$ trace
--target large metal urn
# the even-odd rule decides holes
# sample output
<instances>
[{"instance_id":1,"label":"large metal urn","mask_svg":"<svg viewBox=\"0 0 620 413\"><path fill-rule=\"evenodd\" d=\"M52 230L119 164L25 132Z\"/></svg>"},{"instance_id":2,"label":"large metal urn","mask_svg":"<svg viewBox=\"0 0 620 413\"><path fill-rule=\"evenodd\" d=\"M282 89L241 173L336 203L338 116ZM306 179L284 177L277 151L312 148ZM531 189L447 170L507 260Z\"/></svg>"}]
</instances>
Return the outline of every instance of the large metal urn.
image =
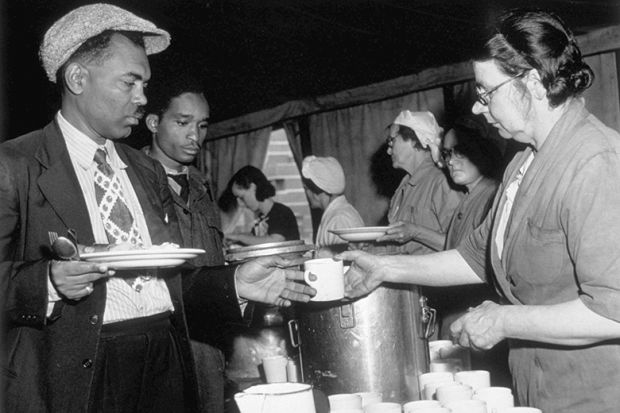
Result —
<instances>
[{"instance_id":1,"label":"large metal urn","mask_svg":"<svg viewBox=\"0 0 620 413\"><path fill-rule=\"evenodd\" d=\"M434 312L426 306L425 298L421 296L417 287L396 285L379 288L366 297L351 302L309 303L297 306L297 311L302 372L306 383L310 383L327 394L362 392L381 392L384 401L402 402L419 399L418 375L428 371L429 363L428 340L434 321Z\"/></svg>"}]
</instances>

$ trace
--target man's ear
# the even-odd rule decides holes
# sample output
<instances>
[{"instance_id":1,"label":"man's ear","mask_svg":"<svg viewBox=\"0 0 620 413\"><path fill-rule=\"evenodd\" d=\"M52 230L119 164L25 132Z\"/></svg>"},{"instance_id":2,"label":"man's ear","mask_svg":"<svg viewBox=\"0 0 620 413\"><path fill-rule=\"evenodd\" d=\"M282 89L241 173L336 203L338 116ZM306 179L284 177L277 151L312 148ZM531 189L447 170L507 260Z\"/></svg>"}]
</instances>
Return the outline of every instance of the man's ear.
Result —
<instances>
[{"instance_id":1,"label":"man's ear","mask_svg":"<svg viewBox=\"0 0 620 413\"><path fill-rule=\"evenodd\" d=\"M151 113L146 116L145 121L147 128L153 133L157 133L158 126L159 122L159 118L158 115L154 114Z\"/></svg>"},{"instance_id":2,"label":"man's ear","mask_svg":"<svg viewBox=\"0 0 620 413\"><path fill-rule=\"evenodd\" d=\"M543 86L539 72L535 69L531 69L526 76L526 82L528 89L533 96L537 99L541 100L547 96L547 89Z\"/></svg>"},{"instance_id":3,"label":"man's ear","mask_svg":"<svg viewBox=\"0 0 620 413\"><path fill-rule=\"evenodd\" d=\"M84 90L84 83L88 74L89 76L88 70L86 67L77 62L72 62L65 68L64 75L64 79L67 89L72 93L77 95L81 94Z\"/></svg>"}]
</instances>

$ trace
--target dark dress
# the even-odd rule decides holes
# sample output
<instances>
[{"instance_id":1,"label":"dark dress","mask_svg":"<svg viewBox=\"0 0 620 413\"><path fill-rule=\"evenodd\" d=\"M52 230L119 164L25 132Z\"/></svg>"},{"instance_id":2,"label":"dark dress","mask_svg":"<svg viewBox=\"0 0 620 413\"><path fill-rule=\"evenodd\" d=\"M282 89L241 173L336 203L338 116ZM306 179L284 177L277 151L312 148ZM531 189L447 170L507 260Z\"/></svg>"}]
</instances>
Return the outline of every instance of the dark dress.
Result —
<instances>
[{"instance_id":1,"label":"dark dress","mask_svg":"<svg viewBox=\"0 0 620 413\"><path fill-rule=\"evenodd\" d=\"M276 234L282 235L286 241L293 240L299 240L300 236L296 218L291 209L280 203L274 202L273 206L267 215L260 217L259 218L252 229L252 235L261 236Z\"/></svg>"}]
</instances>

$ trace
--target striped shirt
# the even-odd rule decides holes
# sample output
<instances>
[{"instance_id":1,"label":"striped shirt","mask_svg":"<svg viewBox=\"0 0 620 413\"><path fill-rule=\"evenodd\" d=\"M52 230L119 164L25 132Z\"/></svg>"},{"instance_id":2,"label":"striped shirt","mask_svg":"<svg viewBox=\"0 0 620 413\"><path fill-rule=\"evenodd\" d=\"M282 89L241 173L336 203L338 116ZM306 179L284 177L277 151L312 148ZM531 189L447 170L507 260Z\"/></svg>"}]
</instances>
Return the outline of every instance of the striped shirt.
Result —
<instances>
[{"instance_id":1,"label":"striped shirt","mask_svg":"<svg viewBox=\"0 0 620 413\"><path fill-rule=\"evenodd\" d=\"M107 140L103 147L78 130L65 119L59 111L57 115L57 121L63 136L86 203L90 218L95 241L99 244L108 244L108 239L99 212L95 194L94 173L96 166L94 159L95 150L103 148L107 151L110 165L119 178L122 186L125 199L138 227L145 246L151 246L151 241L145 217L136 194L125 170L127 166L119 157L111 140ZM144 282L142 290L138 292L122 279L118 277L111 277L106 280L107 286L107 296L103 324L147 316L173 310L170 294L164 280L154 277L148 281ZM50 298L60 299L54 290L50 290Z\"/></svg>"}]
</instances>

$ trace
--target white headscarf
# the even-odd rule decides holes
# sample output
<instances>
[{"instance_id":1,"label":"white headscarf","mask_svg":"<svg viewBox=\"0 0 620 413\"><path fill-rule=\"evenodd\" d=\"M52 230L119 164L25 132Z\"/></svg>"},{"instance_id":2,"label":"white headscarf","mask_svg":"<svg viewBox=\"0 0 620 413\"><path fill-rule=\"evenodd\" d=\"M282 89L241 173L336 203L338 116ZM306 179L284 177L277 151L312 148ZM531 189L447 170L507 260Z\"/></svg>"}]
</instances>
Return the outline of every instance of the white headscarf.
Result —
<instances>
[{"instance_id":1,"label":"white headscarf","mask_svg":"<svg viewBox=\"0 0 620 413\"><path fill-rule=\"evenodd\" d=\"M438 124L433 114L429 111L417 112L412 112L408 110L404 110L394 120L393 125L401 125L409 127L416 133L421 145L425 148L430 147L431 151L431 155L435 163L441 164L441 159L439 151L443 130ZM391 136L395 136L396 130L390 129Z\"/></svg>"},{"instance_id":2,"label":"white headscarf","mask_svg":"<svg viewBox=\"0 0 620 413\"><path fill-rule=\"evenodd\" d=\"M339 162L334 157L323 157L309 156L303 159L302 170L303 177L309 179L318 187L329 194L336 195L343 194L345 187L345 178L343 169Z\"/></svg>"}]
</instances>

